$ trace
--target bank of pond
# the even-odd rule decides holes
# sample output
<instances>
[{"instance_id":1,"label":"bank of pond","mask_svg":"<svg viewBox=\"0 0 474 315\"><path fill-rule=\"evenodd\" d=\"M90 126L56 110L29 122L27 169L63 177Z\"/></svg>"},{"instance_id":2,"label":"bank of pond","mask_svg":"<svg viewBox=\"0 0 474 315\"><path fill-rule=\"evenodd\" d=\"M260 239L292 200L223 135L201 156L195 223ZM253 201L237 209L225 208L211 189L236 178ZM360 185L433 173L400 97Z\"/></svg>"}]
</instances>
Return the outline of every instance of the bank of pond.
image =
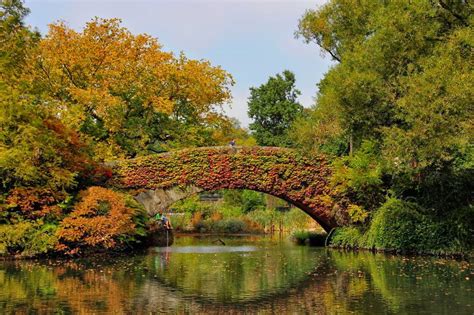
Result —
<instances>
[{"instance_id":1,"label":"bank of pond","mask_svg":"<svg viewBox=\"0 0 474 315\"><path fill-rule=\"evenodd\" d=\"M154 246L164 246L172 244L172 233L237 234L269 234L282 233L291 234L291 239L297 244L306 244L316 246L327 246L355 250L361 249L406 254L426 254L453 257L467 257L472 254L472 225L466 229L466 222L461 225L455 223L461 221L469 222L472 218L469 211L453 220L449 218L439 222L435 222L408 203L391 198L377 211L368 224L350 224L332 229L327 233L311 218L298 208L290 207L283 211L267 208L260 195L246 195L235 202L213 203L204 203L195 198L186 200L176 204L172 212L165 212L166 221L162 221L156 216L152 216L131 196L100 187L91 187L81 194L81 199L75 202L72 210L68 210L66 215L47 213L53 206L43 206L40 218L33 219L40 214L33 212L19 212L23 208L27 209L28 202L22 203L21 194L12 203L12 208L5 213L3 220L9 223L0 223L0 258L26 258L59 256L74 257L97 253L120 252L128 252ZM171 223L172 230L163 227L164 222Z\"/></svg>"}]
</instances>

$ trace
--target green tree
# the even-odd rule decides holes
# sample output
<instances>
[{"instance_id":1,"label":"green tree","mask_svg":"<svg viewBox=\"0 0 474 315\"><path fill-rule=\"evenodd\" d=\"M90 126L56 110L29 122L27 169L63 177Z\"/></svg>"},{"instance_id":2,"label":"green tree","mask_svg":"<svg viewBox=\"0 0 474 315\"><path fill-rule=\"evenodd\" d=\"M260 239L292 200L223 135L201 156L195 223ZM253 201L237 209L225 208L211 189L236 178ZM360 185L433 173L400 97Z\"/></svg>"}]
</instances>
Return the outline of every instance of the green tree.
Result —
<instances>
[{"instance_id":1,"label":"green tree","mask_svg":"<svg viewBox=\"0 0 474 315\"><path fill-rule=\"evenodd\" d=\"M360 206L364 209L378 209L383 202L380 193L391 194L398 198L417 203L436 222L455 216L456 211L472 207L473 176L474 110L474 4L466 1L365 1L331 0L320 8L307 11L301 19L296 35L303 37L306 42L315 42L338 62L328 72L320 83L315 106L294 124L291 135L296 144L309 152L327 152L334 156L334 179L347 205L353 209ZM377 172L369 176L371 169ZM372 193L367 191L367 183Z\"/></svg>"},{"instance_id":2,"label":"green tree","mask_svg":"<svg viewBox=\"0 0 474 315\"><path fill-rule=\"evenodd\" d=\"M253 121L250 125L250 129L259 145L268 146L291 146L291 141L288 135L288 130L295 118L302 112L303 108L297 101L297 97L301 92L295 88L295 75L286 69L282 74L278 74L274 77L270 77L266 83L257 88L250 88L251 93L248 103L248 115Z\"/></svg>"},{"instance_id":3,"label":"green tree","mask_svg":"<svg viewBox=\"0 0 474 315\"><path fill-rule=\"evenodd\" d=\"M25 8L22 1L18 0L5 0L0 3L0 42L2 46L0 50L0 88L5 88L6 84L13 86L18 85L18 80L23 71L23 64L29 50L36 45L39 39L39 33L31 30L25 26L23 20L29 14L29 9Z\"/></svg>"}]
</instances>

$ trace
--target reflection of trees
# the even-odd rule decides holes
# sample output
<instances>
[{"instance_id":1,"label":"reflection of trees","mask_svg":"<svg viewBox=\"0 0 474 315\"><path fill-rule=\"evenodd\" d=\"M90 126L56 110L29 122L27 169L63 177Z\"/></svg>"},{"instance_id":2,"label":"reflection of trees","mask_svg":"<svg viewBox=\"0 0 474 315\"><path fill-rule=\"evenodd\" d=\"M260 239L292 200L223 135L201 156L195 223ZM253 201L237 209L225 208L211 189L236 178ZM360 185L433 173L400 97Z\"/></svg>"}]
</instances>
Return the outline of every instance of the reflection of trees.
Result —
<instances>
[{"instance_id":1,"label":"reflection of trees","mask_svg":"<svg viewBox=\"0 0 474 315\"><path fill-rule=\"evenodd\" d=\"M468 263L429 257L404 257L369 253L371 252L350 252L330 251L331 259L339 274L339 280L331 284L335 285L332 291L337 294L337 301L348 311L361 311L366 314L375 312L377 305L382 306L382 311L396 313L430 314L441 313L460 314L466 312L466 304L471 304L472 296L468 295L474 288L472 281L465 281L464 277L469 274L470 268ZM354 298L358 294L365 302L360 304L360 298Z\"/></svg>"},{"instance_id":2,"label":"reflection of trees","mask_svg":"<svg viewBox=\"0 0 474 315\"><path fill-rule=\"evenodd\" d=\"M87 269L87 266L71 262L67 262L52 266L28 261L5 263L5 268L0 271L0 286L2 290L0 297L0 313L13 313L17 314L28 313L47 313L53 310L60 312L86 314L101 312L118 314L124 311L124 302L130 300L140 283L133 281L124 273L117 273L112 266L106 266L101 269Z\"/></svg>"},{"instance_id":3,"label":"reflection of trees","mask_svg":"<svg viewBox=\"0 0 474 315\"><path fill-rule=\"evenodd\" d=\"M323 314L344 313L450 313L457 314L466 313L466 303L470 303L473 286L472 281L463 280L472 271L467 263L430 258L407 258L365 253L349 253L321 250L311 256L305 248L294 252L276 251L274 255L262 252L254 257L228 254L223 259L227 272L213 260L211 255L203 255L199 258L189 255L171 255L168 264L160 264L160 254L152 255L115 258L83 262L37 263L29 261L1 263L0 268L0 313L46 313L55 310L60 313L132 313L140 314L154 312L189 313L313 313ZM218 285L212 287L199 272L217 273L224 272ZM189 268L194 267L194 272L189 273Z\"/></svg>"}]
</instances>

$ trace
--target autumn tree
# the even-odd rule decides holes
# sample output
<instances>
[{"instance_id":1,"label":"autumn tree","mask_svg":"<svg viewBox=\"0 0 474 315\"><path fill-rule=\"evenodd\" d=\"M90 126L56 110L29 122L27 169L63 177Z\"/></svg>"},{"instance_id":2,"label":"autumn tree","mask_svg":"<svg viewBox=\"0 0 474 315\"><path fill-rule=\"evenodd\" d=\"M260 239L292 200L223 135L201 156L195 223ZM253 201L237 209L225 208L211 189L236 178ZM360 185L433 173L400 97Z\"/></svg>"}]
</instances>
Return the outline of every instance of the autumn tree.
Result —
<instances>
[{"instance_id":1,"label":"autumn tree","mask_svg":"<svg viewBox=\"0 0 474 315\"><path fill-rule=\"evenodd\" d=\"M215 130L228 124L228 118L220 113L220 106L231 98L229 87L234 82L228 73L204 60L191 60L183 54L178 56L165 52L155 38L144 34L134 35L120 25L117 19L94 19L80 31L76 31L61 23L52 24L48 33L44 37L24 24L24 19L29 11L20 0L6 0L1 2L0 20L0 39L2 46L0 53L0 224L1 236L0 251L31 254L48 252L58 242L55 233L59 221L74 224L75 215L69 216L70 210L82 207L82 203L75 206L78 192L92 185L100 184L112 174L101 162L106 160L165 151L173 148L211 144L221 141ZM138 234L144 236L143 225L127 214L123 228L101 232L99 239L112 235L105 243L97 244L86 236L86 246L113 246L117 240L132 239ZM121 219L114 209L122 209L125 214L130 209L126 196L100 191L96 193L111 203L114 216L101 227ZM99 233L98 218L89 225L88 233ZM37 236L44 232L48 242ZM142 223L147 219L142 215Z\"/></svg>"},{"instance_id":2,"label":"autumn tree","mask_svg":"<svg viewBox=\"0 0 474 315\"><path fill-rule=\"evenodd\" d=\"M278 74L274 77L270 77L266 83L257 88L254 87L250 88L250 95L248 103L248 115L253 121L250 125L250 129L259 145L270 146L288 146L292 143L288 136L288 130L294 120L302 111L303 107L297 102L297 98L300 93L295 86L295 75L286 69L282 74Z\"/></svg>"},{"instance_id":3,"label":"autumn tree","mask_svg":"<svg viewBox=\"0 0 474 315\"><path fill-rule=\"evenodd\" d=\"M163 51L156 39L146 34L134 35L120 25L120 21L116 19L95 19L88 23L80 33L69 28L63 23L50 25L49 33L40 42L35 52L29 59L29 81L34 90L42 93L42 105L51 108L67 125L80 132L93 143L96 154L101 158L113 158L119 156L132 156L162 150L160 144L178 139L186 142L188 127L204 129L212 123L219 106L230 99L229 86L233 83L230 75L219 67L214 67L207 61L190 60L182 54L178 56Z\"/></svg>"},{"instance_id":4,"label":"autumn tree","mask_svg":"<svg viewBox=\"0 0 474 315\"><path fill-rule=\"evenodd\" d=\"M5 0L0 3L0 42L2 46L0 53L0 89L4 89L7 86L14 86L19 84L19 79L23 73L23 65L30 49L36 45L40 37L38 32L30 29L24 23L24 19L29 12L28 8L24 7L23 2L19 0Z\"/></svg>"}]
</instances>

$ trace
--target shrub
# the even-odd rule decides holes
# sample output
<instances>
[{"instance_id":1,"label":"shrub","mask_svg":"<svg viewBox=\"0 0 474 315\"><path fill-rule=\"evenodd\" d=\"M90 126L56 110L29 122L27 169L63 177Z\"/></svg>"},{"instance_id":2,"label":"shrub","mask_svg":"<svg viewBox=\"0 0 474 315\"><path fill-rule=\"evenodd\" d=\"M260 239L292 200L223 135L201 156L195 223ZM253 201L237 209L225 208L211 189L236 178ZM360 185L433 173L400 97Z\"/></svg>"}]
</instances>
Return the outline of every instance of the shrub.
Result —
<instances>
[{"instance_id":1,"label":"shrub","mask_svg":"<svg viewBox=\"0 0 474 315\"><path fill-rule=\"evenodd\" d=\"M51 224L43 224L39 222L23 221L16 224L10 225L0 225L0 255L4 255L8 254L13 255L32 256L47 253L53 250L57 244L57 238L55 234L58 226Z\"/></svg>"},{"instance_id":2,"label":"shrub","mask_svg":"<svg viewBox=\"0 0 474 315\"><path fill-rule=\"evenodd\" d=\"M456 254L463 253L472 248L473 240L474 209L470 207L451 211L452 215L438 218L414 202L403 201L395 198L389 198L375 213L368 229L364 234L361 227L343 227L336 230L331 240L331 245L347 248L363 248L401 252L442 254Z\"/></svg>"},{"instance_id":3,"label":"shrub","mask_svg":"<svg viewBox=\"0 0 474 315\"><path fill-rule=\"evenodd\" d=\"M15 188L10 191L6 200L7 206L12 210L17 210L24 218L33 220L40 218L57 219L61 214L62 210L59 206L58 203L66 198L66 194L62 192L55 192L50 189L44 188L25 188L21 187L19 188Z\"/></svg>"},{"instance_id":4,"label":"shrub","mask_svg":"<svg viewBox=\"0 0 474 315\"><path fill-rule=\"evenodd\" d=\"M99 187L91 187L84 191L80 194L81 200L74 208L71 214L60 223L60 228L57 234L60 242L58 249L69 254L75 254L88 247L99 249L107 249L119 247L127 243L126 238L134 238L137 233L136 222L134 222L137 212L134 208L127 206L126 198L122 195L111 190Z\"/></svg>"},{"instance_id":5,"label":"shrub","mask_svg":"<svg viewBox=\"0 0 474 315\"><path fill-rule=\"evenodd\" d=\"M192 214L190 213L177 213L177 214L170 216L171 225L175 231L185 231L191 228L191 220Z\"/></svg>"},{"instance_id":6,"label":"shrub","mask_svg":"<svg viewBox=\"0 0 474 315\"><path fill-rule=\"evenodd\" d=\"M58 226L54 224L38 224L35 229L30 232L30 238L26 244L24 250L22 254L28 256L35 256L35 255L48 253L54 251L58 243L58 239L56 233Z\"/></svg>"},{"instance_id":7,"label":"shrub","mask_svg":"<svg viewBox=\"0 0 474 315\"><path fill-rule=\"evenodd\" d=\"M125 201L125 206L133 210L133 215L132 219L134 226L134 232L131 234L124 234L119 237L120 241L127 244L131 246L132 245L137 243L141 243L148 233L149 219L150 218L146 210L143 205L130 195L124 195L123 197Z\"/></svg>"},{"instance_id":8,"label":"shrub","mask_svg":"<svg viewBox=\"0 0 474 315\"><path fill-rule=\"evenodd\" d=\"M399 250L403 249L409 251L419 249L426 242L426 238L436 231L430 230L430 224L420 212L420 207L413 203L403 201L393 198L389 198L377 211L372 221L367 235L366 246L370 248L381 249L392 249Z\"/></svg>"},{"instance_id":9,"label":"shrub","mask_svg":"<svg viewBox=\"0 0 474 315\"><path fill-rule=\"evenodd\" d=\"M330 241L332 246L347 248L359 248L362 240L363 234L358 227L342 227L336 229Z\"/></svg>"},{"instance_id":10,"label":"shrub","mask_svg":"<svg viewBox=\"0 0 474 315\"><path fill-rule=\"evenodd\" d=\"M239 219L231 218L230 219L226 219L216 222L215 226L215 230L222 233L240 233L245 231L246 230L246 226L245 222Z\"/></svg>"},{"instance_id":11,"label":"shrub","mask_svg":"<svg viewBox=\"0 0 474 315\"><path fill-rule=\"evenodd\" d=\"M223 218L227 218L238 217L242 215L243 213L242 207L237 206L233 206L225 205L224 206L220 206L216 212L218 211L219 212L222 214Z\"/></svg>"},{"instance_id":12,"label":"shrub","mask_svg":"<svg viewBox=\"0 0 474 315\"><path fill-rule=\"evenodd\" d=\"M389 198L376 213L372 221L364 242L366 247L378 249L389 249L406 252L450 253L462 251L469 247L468 243L472 241L472 229L473 213L472 209L451 210L454 215L441 218L437 218L429 214L428 211L415 203L400 200L393 198Z\"/></svg>"},{"instance_id":13,"label":"shrub","mask_svg":"<svg viewBox=\"0 0 474 315\"><path fill-rule=\"evenodd\" d=\"M3 254L18 254L22 253L24 249L27 242L29 241L31 232L34 228L33 223L26 221L11 225L0 225L0 252Z\"/></svg>"},{"instance_id":14,"label":"shrub","mask_svg":"<svg viewBox=\"0 0 474 315\"><path fill-rule=\"evenodd\" d=\"M184 212L184 213L188 212L193 214L199 212L206 213L210 212L210 207L202 202L200 202L199 197L198 195L192 195L194 196L177 201L172 207L174 212L178 212L179 213Z\"/></svg>"},{"instance_id":15,"label":"shrub","mask_svg":"<svg viewBox=\"0 0 474 315\"><path fill-rule=\"evenodd\" d=\"M247 213L254 210L261 209L265 208L266 205L264 197L264 194L259 192L248 190L243 190L242 193L242 209L244 213Z\"/></svg>"}]
</instances>

